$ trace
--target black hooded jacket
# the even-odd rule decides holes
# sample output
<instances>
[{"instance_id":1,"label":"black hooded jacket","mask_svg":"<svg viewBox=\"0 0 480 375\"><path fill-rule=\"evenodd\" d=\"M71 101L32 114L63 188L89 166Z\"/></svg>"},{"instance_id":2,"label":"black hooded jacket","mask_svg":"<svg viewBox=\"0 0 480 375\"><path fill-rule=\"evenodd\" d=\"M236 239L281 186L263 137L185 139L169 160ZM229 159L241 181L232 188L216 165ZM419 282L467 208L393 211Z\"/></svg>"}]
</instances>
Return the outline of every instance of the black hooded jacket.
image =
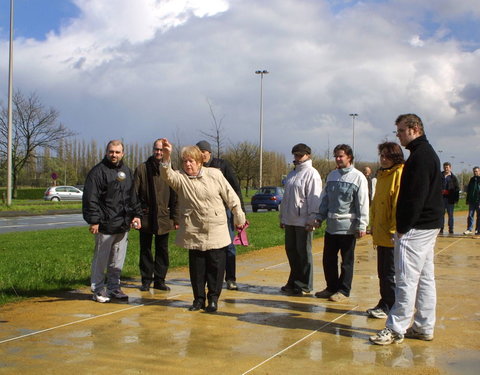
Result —
<instances>
[{"instance_id":1,"label":"black hooded jacket","mask_svg":"<svg viewBox=\"0 0 480 375\"><path fill-rule=\"evenodd\" d=\"M131 222L134 217L142 218L142 211L134 189L133 176L131 170L120 161L119 165L112 164L106 156L102 161L91 169L86 179L84 189L82 203L83 218L89 224L99 224L99 232L106 234L114 234L129 231ZM125 178L118 177L120 172L125 173Z\"/></svg>"},{"instance_id":2,"label":"black hooded jacket","mask_svg":"<svg viewBox=\"0 0 480 375\"><path fill-rule=\"evenodd\" d=\"M400 190L397 205L396 219L397 223L397 232L402 234L406 233L411 229L435 229L441 227L444 208L442 193L442 181L439 158L427 140L424 134L409 143L406 147L410 151L410 155L405 164L401 179Z\"/></svg>"}]
</instances>

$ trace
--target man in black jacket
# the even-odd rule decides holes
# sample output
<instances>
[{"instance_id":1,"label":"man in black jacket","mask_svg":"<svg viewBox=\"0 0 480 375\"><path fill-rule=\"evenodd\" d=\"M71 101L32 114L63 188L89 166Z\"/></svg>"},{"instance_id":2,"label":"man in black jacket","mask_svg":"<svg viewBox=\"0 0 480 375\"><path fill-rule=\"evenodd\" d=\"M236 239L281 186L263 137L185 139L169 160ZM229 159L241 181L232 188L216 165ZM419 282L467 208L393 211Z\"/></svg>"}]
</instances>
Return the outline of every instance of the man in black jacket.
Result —
<instances>
[{"instance_id":1,"label":"man in black jacket","mask_svg":"<svg viewBox=\"0 0 480 375\"><path fill-rule=\"evenodd\" d=\"M169 232L174 229L178 229L178 221L176 215L176 194L160 176L160 163L163 157L162 141L158 138L153 145L153 153L146 161L137 167L134 174L135 182L135 189L143 212L142 227L139 234L140 250L139 266L142 280L141 291L149 291L152 280L154 289L169 291L170 287L166 285L165 280L169 265L169 254L168 250ZM155 255L152 254L152 242L153 238L155 246Z\"/></svg>"},{"instance_id":2,"label":"man in black jacket","mask_svg":"<svg viewBox=\"0 0 480 375\"><path fill-rule=\"evenodd\" d=\"M242 209L245 213L245 210L241 192L241 188L238 180L230 164L226 160L218 158L212 158L211 155L212 151L210 143L204 140L197 142L196 146L201 150L203 158L203 165L207 167L218 168L222 173L237 194L240 200ZM234 290L238 289L236 282L236 250L235 246L232 242L227 248L226 270L225 275L225 280L227 285L227 289ZM226 207L227 217L230 233L233 242L234 235L234 229L233 216L230 210Z\"/></svg>"},{"instance_id":3,"label":"man in black jacket","mask_svg":"<svg viewBox=\"0 0 480 375\"><path fill-rule=\"evenodd\" d=\"M124 150L123 143L118 140L113 140L108 143L104 159L90 170L85 183L82 206L84 220L90 225L89 229L91 233L95 235L95 247L91 270L91 289L93 293L93 300L102 303L109 302L111 298L128 299L128 296L120 289L120 276L125 258L127 245L128 233L131 227L140 229L142 212L135 193L132 172L123 162ZM105 277L108 281L105 289Z\"/></svg>"},{"instance_id":4,"label":"man in black jacket","mask_svg":"<svg viewBox=\"0 0 480 375\"><path fill-rule=\"evenodd\" d=\"M402 342L405 337L429 341L433 340L435 320L436 294L434 275L434 246L442 223L443 205L440 164L439 158L426 138L422 121L416 114L405 114L398 117L396 121L397 129L396 133L402 145L410 151L410 155L405 164L401 180L396 214L397 228L395 236L395 256L396 300L388 316L385 329L370 337L370 341L379 345L385 345Z\"/></svg>"},{"instance_id":5,"label":"man in black jacket","mask_svg":"<svg viewBox=\"0 0 480 375\"><path fill-rule=\"evenodd\" d=\"M447 162L444 162L443 165L444 170L442 174L442 193L444 204L444 209L447 213L448 218L448 222L449 234L454 234L454 205L458 202L459 198L459 189L460 191L458 180L451 170L451 163ZM442 222L440 232L440 234L443 234L444 226L444 215L442 215Z\"/></svg>"},{"instance_id":6,"label":"man in black jacket","mask_svg":"<svg viewBox=\"0 0 480 375\"><path fill-rule=\"evenodd\" d=\"M469 207L469 211L467 219L467 229L464 233L465 235L480 234L480 169L477 165L473 169L473 176L470 180L468 185L467 192L466 202ZM476 224L474 228L474 224L475 212L477 216L476 219Z\"/></svg>"}]
</instances>

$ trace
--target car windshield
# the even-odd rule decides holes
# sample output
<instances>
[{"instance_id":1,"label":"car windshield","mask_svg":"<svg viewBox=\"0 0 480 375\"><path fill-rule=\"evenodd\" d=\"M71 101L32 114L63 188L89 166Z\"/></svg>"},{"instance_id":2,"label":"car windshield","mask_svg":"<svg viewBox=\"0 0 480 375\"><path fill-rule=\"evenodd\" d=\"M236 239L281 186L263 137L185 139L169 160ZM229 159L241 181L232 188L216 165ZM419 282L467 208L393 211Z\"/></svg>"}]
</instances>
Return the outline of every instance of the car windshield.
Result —
<instances>
[{"instance_id":1,"label":"car windshield","mask_svg":"<svg viewBox=\"0 0 480 375\"><path fill-rule=\"evenodd\" d=\"M262 188L261 191L262 194L269 194L274 195L275 193L275 189L273 188Z\"/></svg>"}]
</instances>

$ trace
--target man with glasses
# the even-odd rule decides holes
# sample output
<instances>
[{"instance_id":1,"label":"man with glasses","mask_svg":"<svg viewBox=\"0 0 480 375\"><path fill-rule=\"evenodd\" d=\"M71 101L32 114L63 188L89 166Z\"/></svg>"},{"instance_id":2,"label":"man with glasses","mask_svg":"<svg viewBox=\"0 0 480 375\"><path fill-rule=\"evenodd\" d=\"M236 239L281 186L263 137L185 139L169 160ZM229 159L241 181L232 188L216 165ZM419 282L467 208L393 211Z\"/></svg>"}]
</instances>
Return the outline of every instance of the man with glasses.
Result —
<instances>
[{"instance_id":1,"label":"man with glasses","mask_svg":"<svg viewBox=\"0 0 480 375\"><path fill-rule=\"evenodd\" d=\"M401 180L396 215L396 229L394 247L396 289L395 294L395 302L387 317L386 328L369 338L371 342L378 345L385 345L402 342L405 337L428 341L433 340L435 320L436 294L434 275L434 249L437 236L442 223L443 205L440 163L439 158L425 136L423 123L416 114L403 114L396 119L397 135L402 145L411 152L405 164Z\"/></svg>"},{"instance_id":2,"label":"man with glasses","mask_svg":"<svg viewBox=\"0 0 480 375\"><path fill-rule=\"evenodd\" d=\"M142 281L140 291L149 291L152 281L154 289L169 291L170 287L166 285L165 280L169 265L168 243L169 231L178 228L178 222L176 214L176 194L160 176L160 165L163 157L162 142L158 138L153 145L153 153L146 161L138 166L135 171L135 188L143 211L142 226L139 237L140 243L140 255L139 264ZM154 237L155 247L155 256L152 255L152 241Z\"/></svg>"}]
</instances>

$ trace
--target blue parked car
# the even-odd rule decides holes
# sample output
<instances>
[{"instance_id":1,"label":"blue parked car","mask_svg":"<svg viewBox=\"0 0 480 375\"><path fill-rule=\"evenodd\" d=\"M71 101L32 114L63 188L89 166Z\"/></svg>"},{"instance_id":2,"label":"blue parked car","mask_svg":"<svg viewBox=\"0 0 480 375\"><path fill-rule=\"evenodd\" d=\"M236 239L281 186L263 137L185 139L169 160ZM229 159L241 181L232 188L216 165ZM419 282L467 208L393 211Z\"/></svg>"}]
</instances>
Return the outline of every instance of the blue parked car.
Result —
<instances>
[{"instance_id":1,"label":"blue parked car","mask_svg":"<svg viewBox=\"0 0 480 375\"><path fill-rule=\"evenodd\" d=\"M256 194L252 197L251 201L252 211L256 212L260 209L274 210L278 211L280 205L283 198L284 190L282 187L272 186L266 186L259 189Z\"/></svg>"}]
</instances>

